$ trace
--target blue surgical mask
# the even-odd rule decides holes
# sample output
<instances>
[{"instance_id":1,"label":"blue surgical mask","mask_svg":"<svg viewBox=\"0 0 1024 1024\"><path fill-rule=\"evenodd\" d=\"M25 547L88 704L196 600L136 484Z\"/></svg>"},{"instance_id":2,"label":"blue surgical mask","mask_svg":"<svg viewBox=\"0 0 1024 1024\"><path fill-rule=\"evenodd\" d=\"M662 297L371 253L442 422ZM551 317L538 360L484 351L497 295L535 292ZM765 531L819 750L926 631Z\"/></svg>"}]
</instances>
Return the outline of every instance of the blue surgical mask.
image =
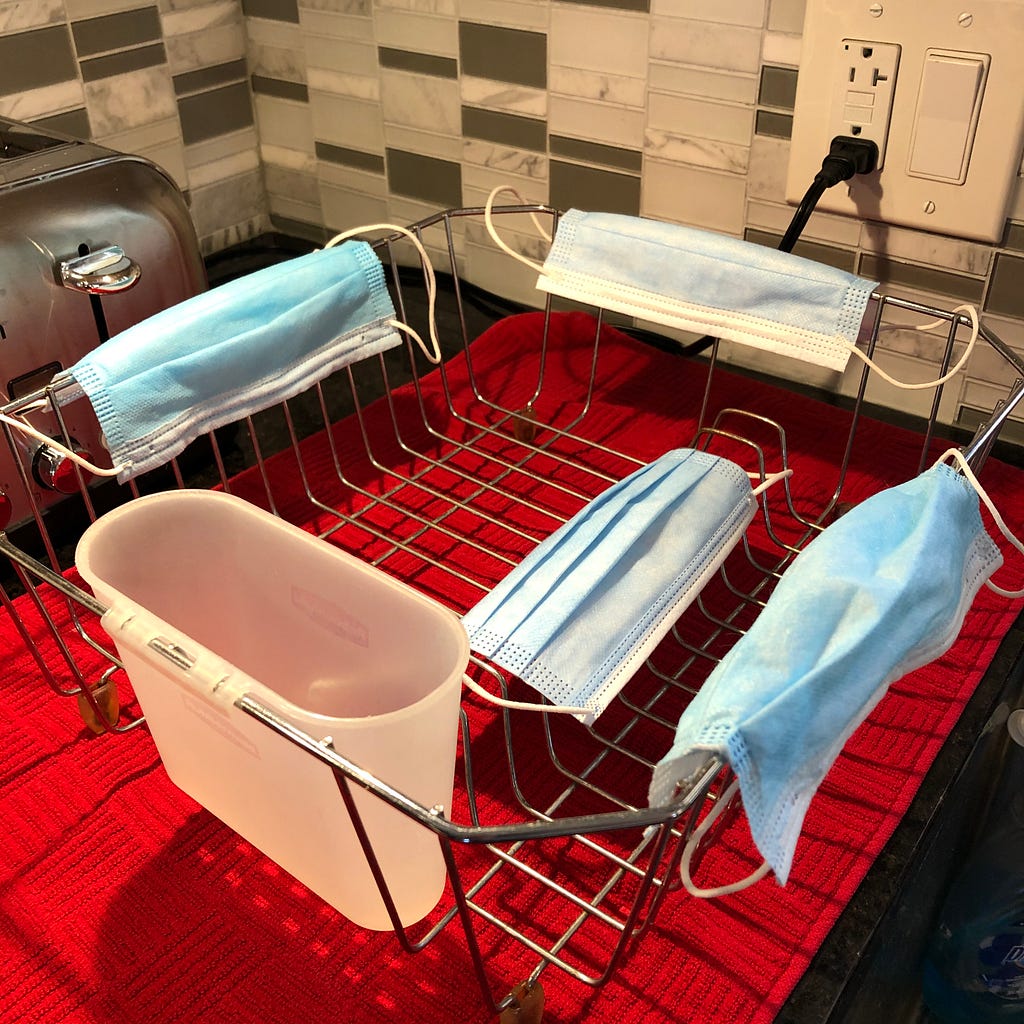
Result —
<instances>
[{"instance_id":1,"label":"blue surgical mask","mask_svg":"<svg viewBox=\"0 0 1024 1024\"><path fill-rule=\"evenodd\" d=\"M530 684L555 704L575 710L587 721L604 710L727 556L753 517L757 501L747 473L731 461L694 449L678 449L661 456L603 492L535 549L463 618L473 650Z\"/></svg>"},{"instance_id":2,"label":"blue surgical mask","mask_svg":"<svg viewBox=\"0 0 1024 1024\"><path fill-rule=\"evenodd\" d=\"M300 393L332 371L401 343L393 322L395 314L379 259L367 243L352 241L283 262L201 294L134 325L86 355L66 372L78 386L60 393L64 403L84 393L91 400L121 482L168 461L201 434Z\"/></svg>"},{"instance_id":3,"label":"blue surgical mask","mask_svg":"<svg viewBox=\"0 0 1024 1024\"><path fill-rule=\"evenodd\" d=\"M754 842L781 884L786 882L807 806L846 741L896 679L936 658L952 645L978 589L1002 563L1002 554L984 530L974 487L950 466L940 463L907 483L877 493L829 526L799 554L783 576L753 625L712 672L679 720L674 745L654 771L648 798L654 807L671 803L677 786L713 753L728 761L736 775Z\"/></svg>"},{"instance_id":4,"label":"blue surgical mask","mask_svg":"<svg viewBox=\"0 0 1024 1024\"><path fill-rule=\"evenodd\" d=\"M555 239L542 269L538 287L553 294L675 328L706 333L835 370L843 371L856 342L864 313L875 284L838 269L783 252L719 234L653 220L616 214L570 210L560 220Z\"/></svg>"}]
</instances>

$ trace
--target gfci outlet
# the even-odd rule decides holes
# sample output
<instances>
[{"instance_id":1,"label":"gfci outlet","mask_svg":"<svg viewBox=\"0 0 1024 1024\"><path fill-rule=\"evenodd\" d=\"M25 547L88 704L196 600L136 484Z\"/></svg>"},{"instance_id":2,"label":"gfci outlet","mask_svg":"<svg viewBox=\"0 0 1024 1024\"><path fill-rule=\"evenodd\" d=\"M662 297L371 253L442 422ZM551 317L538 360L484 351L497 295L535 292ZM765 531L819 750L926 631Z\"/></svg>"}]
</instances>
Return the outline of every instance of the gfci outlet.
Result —
<instances>
[{"instance_id":1,"label":"gfci outlet","mask_svg":"<svg viewBox=\"0 0 1024 1024\"><path fill-rule=\"evenodd\" d=\"M842 39L842 60L837 62L837 73L832 94L832 107L829 130L832 137L842 135L875 141L878 150L877 169L884 167L887 136L900 57L900 45L868 40Z\"/></svg>"},{"instance_id":2,"label":"gfci outlet","mask_svg":"<svg viewBox=\"0 0 1024 1024\"><path fill-rule=\"evenodd\" d=\"M870 138L879 146L877 170L826 190L817 209L973 239L997 242L1003 235L1007 208L1015 187L1024 143L1024 87L1019 66L1024 47L1024 3L1019 0L985 0L972 4L951 0L882 0L872 3L843 0L807 0L786 192L789 203L801 201L836 136Z\"/></svg>"}]
</instances>

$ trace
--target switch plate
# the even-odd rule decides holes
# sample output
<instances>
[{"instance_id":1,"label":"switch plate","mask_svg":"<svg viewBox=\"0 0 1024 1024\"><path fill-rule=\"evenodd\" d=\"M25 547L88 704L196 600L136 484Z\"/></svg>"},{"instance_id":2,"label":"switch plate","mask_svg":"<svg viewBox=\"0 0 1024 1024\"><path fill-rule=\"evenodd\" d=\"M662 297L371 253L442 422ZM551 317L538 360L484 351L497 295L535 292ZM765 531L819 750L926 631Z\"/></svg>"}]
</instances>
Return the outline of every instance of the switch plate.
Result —
<instances>
[{"instance_id":1,"label":"switch plate","mask_svg":"<svg viewBox=\"0 0 1024 1024\"><path fill-rule=\"evenodd\" d=\"M1017 0L980 0L972 5L959 0L878 0L807 0L786 192L788 202L799 203L821 165L837 126L836 96L848 79L850 68L845 42L869 41L900 49L882 167L825 191L818 204L820 210L913 227L942 234L993 242L1003 236L1007 208L1016 184L1024 142L1024 93L1020 69L1024 43L1024 4Z\"/></svg>"}]
</instances>

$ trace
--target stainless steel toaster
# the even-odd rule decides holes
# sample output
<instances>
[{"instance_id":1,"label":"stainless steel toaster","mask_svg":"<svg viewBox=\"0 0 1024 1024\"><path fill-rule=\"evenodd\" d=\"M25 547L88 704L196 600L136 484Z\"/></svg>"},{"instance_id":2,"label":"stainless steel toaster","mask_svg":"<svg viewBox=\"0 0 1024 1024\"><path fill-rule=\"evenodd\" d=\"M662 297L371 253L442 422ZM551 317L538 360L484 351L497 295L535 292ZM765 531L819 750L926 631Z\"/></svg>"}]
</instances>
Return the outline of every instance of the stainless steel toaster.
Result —
<instances>
[{"instance_id":1,"label":"stainless steel toaster","mask_svg":"<svg viewBox=\"0 0 1024 1024\"><path fill-rule=\"evenodd\" d=\"M58 370L71 366L87 351L133 324L206 288L206 276L195 232L182 191L161 169L146 160L0 118L0 385L5 393L0 405L20 398L46 385ZM14 452L0 443L0 530L56 503L64 492L77 491L79 482L71 464L46 444L17 442ZM98 426L87 403L80 402L68 407L64 421L78 448L97 456L101 443ZM43 426L56 437L57 422Z\"/></svg>"}]
</instances>

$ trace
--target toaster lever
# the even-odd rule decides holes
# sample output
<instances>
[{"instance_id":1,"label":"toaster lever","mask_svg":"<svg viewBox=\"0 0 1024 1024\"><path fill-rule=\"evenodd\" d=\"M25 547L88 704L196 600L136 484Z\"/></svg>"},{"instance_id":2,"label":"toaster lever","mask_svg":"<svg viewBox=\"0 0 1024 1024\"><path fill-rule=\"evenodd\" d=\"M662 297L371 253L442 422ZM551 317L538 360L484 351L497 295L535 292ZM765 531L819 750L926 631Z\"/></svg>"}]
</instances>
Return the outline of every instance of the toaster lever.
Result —
<instances>
[{"instance_id":1,"label":"toaster lever","mask_svg":"<svg viewBox=\"0 0 1024 1024\"><path fill-rule=\"evenodd\" d=\"M121 246L111 245L83 255L58 260L57 269L60 283L65 287L94 294L105 294L123 291L133 287L141 277L141 269L137 263L125 254Z\"/></svg>"}]
</instances>

